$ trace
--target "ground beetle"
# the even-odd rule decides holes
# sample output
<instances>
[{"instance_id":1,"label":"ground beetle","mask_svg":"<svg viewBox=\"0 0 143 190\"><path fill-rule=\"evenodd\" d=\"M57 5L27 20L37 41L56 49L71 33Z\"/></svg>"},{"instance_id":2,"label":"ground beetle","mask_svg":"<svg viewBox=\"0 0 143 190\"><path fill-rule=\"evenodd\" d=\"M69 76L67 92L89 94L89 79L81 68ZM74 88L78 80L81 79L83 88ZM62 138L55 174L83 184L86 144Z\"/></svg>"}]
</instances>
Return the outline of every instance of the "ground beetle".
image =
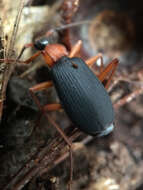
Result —
<instances>
[{"instance_id":1,"label":"ground beetle","mask_svg":"<svg viewBox=\"0 0 143 190\"><path fill-rule=\"evenodd\" d=\"M118 63L118 59L115 59L105 67L97 77L89 67L91 66L100 58L103 68L102 57L100 54L87 60L86 62L79 58L74 56L79 52L81 45L81 41L78 41L72 49L71 52L68 52L65 46L61 44L53 44L49 43L49 38L44 37L34 43L34 47L39 51L24 63L29 63L38 56L42 54L46 62L50 68L50 70L53 82L52 81L46 82L36 85L30 89L30 91L34 97L34 99L40 108L40 103L36 97L35 98L34 92L45 89L54 85L61 101L62 106L59 104L52 104L44 106L44 111L49 111L61 109L63 107L66 112L73 123L82 131L88 134L101 136L109 134L114 128L113 122L114 118L114 113L112 104L109 96L106 90L108 87L115 70ZM104 87L102 83L102 82L104 82Z\"/></svg>"}]
</instances>

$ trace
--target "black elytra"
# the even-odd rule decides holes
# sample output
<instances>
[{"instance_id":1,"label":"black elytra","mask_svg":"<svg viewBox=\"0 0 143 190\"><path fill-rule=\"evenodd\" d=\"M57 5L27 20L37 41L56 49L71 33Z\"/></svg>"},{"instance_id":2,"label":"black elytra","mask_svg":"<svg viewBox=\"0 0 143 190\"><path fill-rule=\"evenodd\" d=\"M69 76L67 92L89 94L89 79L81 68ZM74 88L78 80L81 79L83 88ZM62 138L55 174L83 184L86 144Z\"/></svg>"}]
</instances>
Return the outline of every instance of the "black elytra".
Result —
<instances>
[{"instance_id":1,"label":"black elytra","mask_svg":"<svg viewBox=\"0 0 143 190\"><path fill-rule=\"evenodd\" d=\"M88 134L93 135L97 135L101 136L105 135L109 133L113 130L113 126L114 114L113 107L109 96L106 90L102 84L92 71L81 58L69 58L65 56L58 60L56 64L51 68L51 75L57 92L61 102L67 114L73 123L82 131ZM75 67L72 65L78 65Z\"/></svg>"}]
</instances>

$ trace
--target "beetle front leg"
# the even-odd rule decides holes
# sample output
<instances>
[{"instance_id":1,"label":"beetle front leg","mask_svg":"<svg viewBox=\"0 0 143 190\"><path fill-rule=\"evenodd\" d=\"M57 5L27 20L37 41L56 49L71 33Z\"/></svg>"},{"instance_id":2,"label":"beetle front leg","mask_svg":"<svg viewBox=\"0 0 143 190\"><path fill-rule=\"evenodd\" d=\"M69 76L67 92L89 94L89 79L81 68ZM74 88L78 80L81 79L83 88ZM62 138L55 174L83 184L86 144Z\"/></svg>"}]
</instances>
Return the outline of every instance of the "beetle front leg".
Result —
<instances>
[{"instance_id":1,"label":"beetle front leg","mask_svg":"<svg viewBox=\"0 0 143 190\"><path fill-rule=\"evenodd\" d=\"M28 43L30 44L25 44L21 50L19 55L17 59L20 59L26 49L30 47L33 47L33 43Z\"/></svg>"},{"instance_id":2,"label":"beetle front leg","mask_svg":"<svg viewBox=\"0 0 143 190\"><path fill-rule=\"evenodd\" d=\"M13 62L25 64L29 64L31 62L37 57L41 54L41 51L39 51L37 52L28 59L25 61L18 60L18 58L16 59L0 59L0 64L2 62L13 63Z\"/></svg>"},{"instance_id":3,"label":"beetle front leg","mask_svg":"<svg viewBox=\"0 0 143 190\"><path fill-rule=\"evenodd\" d=\"M37 57L41 54L41 51L36 52L35 54L25 61L21 62L23 63L28 64L31 62Z\"/></svg>"}]
</instances>

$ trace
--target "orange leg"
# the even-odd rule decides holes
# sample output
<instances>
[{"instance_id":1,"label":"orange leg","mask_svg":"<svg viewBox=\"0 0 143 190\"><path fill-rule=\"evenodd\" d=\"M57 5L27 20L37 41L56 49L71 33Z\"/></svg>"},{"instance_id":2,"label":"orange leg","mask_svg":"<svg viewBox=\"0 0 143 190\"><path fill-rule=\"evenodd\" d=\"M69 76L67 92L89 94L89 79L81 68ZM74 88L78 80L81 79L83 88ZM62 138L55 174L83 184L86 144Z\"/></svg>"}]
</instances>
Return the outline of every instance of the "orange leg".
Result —
<instances>
[{"instance_id":1,"label":"orange leg","mask_svg":"<svg viewBox=\"0 0 143 190\"><path fill-rule=\"evenodd\" d=\"M43 82L36 85L30 88L30 90L34 92L41 91L53 86L53 85L52 81L47 81L49 82Z\"/></svg>"},{"instance_id":2,"label":"orange leg","mask_svg":"<svg viewBox=\"0 0 143 190\"><path fill-rule=\"evenodd\" d=\"M17 59L20 59L25 50L30 47L33 47L33 43L28 43L30 44L25 44L20 53Z\"/></svg>"},{"instance_id":3,"label":"orange leg","mask_svg":"<svg viewBox=\"0 0 143 190\"><path fill-rule=\"evenodd\" d=\"M97 62L98 59L100 59L100 65L98 65L100 69L100 72L102 72L104 67L103 63L103 59L102 54L99 53L99 54L93 57L92 57L87 60L86 59L86 64L90 67L92 67L95 62Z\"/></svg>"},{"instance_id":4,"label":"orange leg","mask_svg":"<svg viewBox=\"0 0 143 190\"><path fill-rule=\"evenodd\" d=\"M35 54L25 61L23 61L23 63L28 64L31 62L37 57L41 54L41 51L36 52Z\"/></svg>"},{"instance_id":5,"label":"orange leg","mask_svg":"<svg viewBox=\"0 0 143 190\"><path fill-rule=\"evenodd\" d=\"M119 60L115 59L108 64L106 68L104 68L102 55L100 54L98 54L98 55L91 58L86 61L86 64L90 67L99 59L101 60L100 75L98 77L101 82L104 82L106 79L107 77L107 81L104 84L105 88L107 89L109 86L113 76L118 64L118 61ZM69 55L70 58L75 56L80 50L82 43L83 42L79 40L73 47Z\"/></svg>"},{"instance_id":6,"label":"orange leg","mask_svg":"<svg viewBox=\"0 0 143 190\"><path fill-rule=\"evenodd\" d=\"M103 59L102 54L98 54L98 55L91 58L87 60L86 59L86 63L89 67L93 67L92 66L99 58L101 61L100 72L102 72L104 67L103 63ZM71 51L72 52L70 52L68 57L72 58L72 57L76 56L79 52L81 48L82 42L80 39L73 47Z\"/></svg>"},{"instance_id":7,"label":"orange leg","mask_svg":"<svg viewBox=\"0 0 143 190\"><path fill-rule=\"evenodd\" d=\"M53 104L48 104L44 106L43 105L43 110L46 111L53 111L60 110L62 108L61 104L57 103Z\"/></svg>"},{"instance_id":8,"label":"orange leg","mask_svg":"<svg viewBox=\"0 0 143 190\"><path fill-rule=\"evenodd\" d=\"M106 89L108 88L111 82L111 80L114 74L117 67L119 61L117 60L119 59L116 59L112 60L100 74L98 77L98 78L102 83L106 78L107 77L108 77L107 81L104 85Z\"/></svg>"},{"instance_id":9,"label":"orange leg","mask_svg":"<svg viewBox=\"0 0 143 190\"><path fill-rule=\"evenodd\" d=\"M18 57L15 61L15 59L0 59L0 63L3 62L11 63L15 62L19 63L28 64L31 62L37 57L41 54L41 51L36 52L35 54L25 61L21 61L17 59L19 59Z\"/></svg>"},{"instance_id":10,"label":"orange leg","mask_svg":"<svg viewBox=\"0 0 143 190\"><path fill-rule=\"evenodd\" d=\"M73 47L71 50L71 52L70 52L68 57L72 58L73 57L78 54L81 48L82 42L80 39Z\"/></svg>"},{"instance_id":11,"label":"orange leg","mask_svg":"<svg viewBox=\"0 0 143 190\"><path fill-rule=\"evenodd\" d=\"M33 99L37 105L38 107L46 117L47 118L49 118L46 113L44 109L48 109L48 108L47 104L46 107L44 107L40 105L40 101L38 99L35 94L36 91L38 91L42 90L47 89L47 88L52 86L52 82L51 81L47 82L41 83L30 88L29 90ZM54 126L58 131L67 143L70 147L71 145L71 143L66 136L62 130L54 124ZM59 105L55 105L51 107L51 106L50 104L49 109L55 109L55 107L60 108L60 107Z\"/></svg>"},{"instance_id":12,"label":"orange leg","mask_svg":"<svg viewBox=\"0 0 143 190\"><path fill-rule=\"evenodd\" d=\"M31 94L31 95L33 98L39 109L43 111L42 109L42 105L41 107L40 102L34 93L38 91L40 91L46 89L50 87L52 87L53 83L52 85L52 81L47 81L49 82L44 82L36 85L30 88L29 90Z\"/></svg>"}]
</instances>

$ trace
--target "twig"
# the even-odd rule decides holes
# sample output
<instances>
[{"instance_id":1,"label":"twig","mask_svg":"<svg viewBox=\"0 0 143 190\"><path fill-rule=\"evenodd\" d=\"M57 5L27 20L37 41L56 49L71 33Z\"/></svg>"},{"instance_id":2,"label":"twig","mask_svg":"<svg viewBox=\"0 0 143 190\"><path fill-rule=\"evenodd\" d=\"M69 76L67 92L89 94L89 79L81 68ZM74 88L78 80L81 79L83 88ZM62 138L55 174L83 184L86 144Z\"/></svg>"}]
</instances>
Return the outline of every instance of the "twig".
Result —
<instances>
[{"instance_id":1,"label":"twig","mask_svg":"<svg viewBox=\"0 0 143 190\"><path fill-rule=\"evenodd\" d=\"M15 65L14 63L12 64L7 64L7 62L5 60L7 60L12 57L13 57L14 53L14 47L19 24L22 12L24 5L25 0L20 0L19 8L18 11L15 21L13 28L13 31L9 42L5 48L5 52L4 63L4 70L3 74L1 87L0 90L0 120L2 116L3 104L3 102L5 98L5 94L8 81L11 74L13 70ZM16 64L16 61L15 62Z\"/></svg>"},{"instance_id":2,"label":"twig","mask_svg":"<svg viewBox=\"0 0 143 190\"><path fill-rule=\"evenodd\" d=\"M119 100L114 104L114 108L117 109L125 104L130 102L138 96L143 93L143 88L140 88L136 90L126 96Z\"/></svg>"},{"instance_id":3,"label":"twig","mask_svg":"<svg viewBox=\"0 0 143 190\"><path fill-rule=\"evenodd\" d=\"M18 190L22 189L22 187L30 181L34 176L39 175L39 173L44 173L44 170L46 166L46 170L50 170L52 167L52 163L54 163L54 159L55 160L59 159L56 156L60 154L61 150L63 150L65 146L65 142L61 137L60 139L59 136L51 142L50 145L49 145L44 148L38 153L33 156L32 157L25 165L23 168L18 171L18 172L11 180L3 189L6 190L10 188L13 190ZM71 134L69 138L70 140L74 140L81 134L78 130L74 130ZM68 149L64 150L67 151L68 151Z\"/></svg>"}]
</instances>

